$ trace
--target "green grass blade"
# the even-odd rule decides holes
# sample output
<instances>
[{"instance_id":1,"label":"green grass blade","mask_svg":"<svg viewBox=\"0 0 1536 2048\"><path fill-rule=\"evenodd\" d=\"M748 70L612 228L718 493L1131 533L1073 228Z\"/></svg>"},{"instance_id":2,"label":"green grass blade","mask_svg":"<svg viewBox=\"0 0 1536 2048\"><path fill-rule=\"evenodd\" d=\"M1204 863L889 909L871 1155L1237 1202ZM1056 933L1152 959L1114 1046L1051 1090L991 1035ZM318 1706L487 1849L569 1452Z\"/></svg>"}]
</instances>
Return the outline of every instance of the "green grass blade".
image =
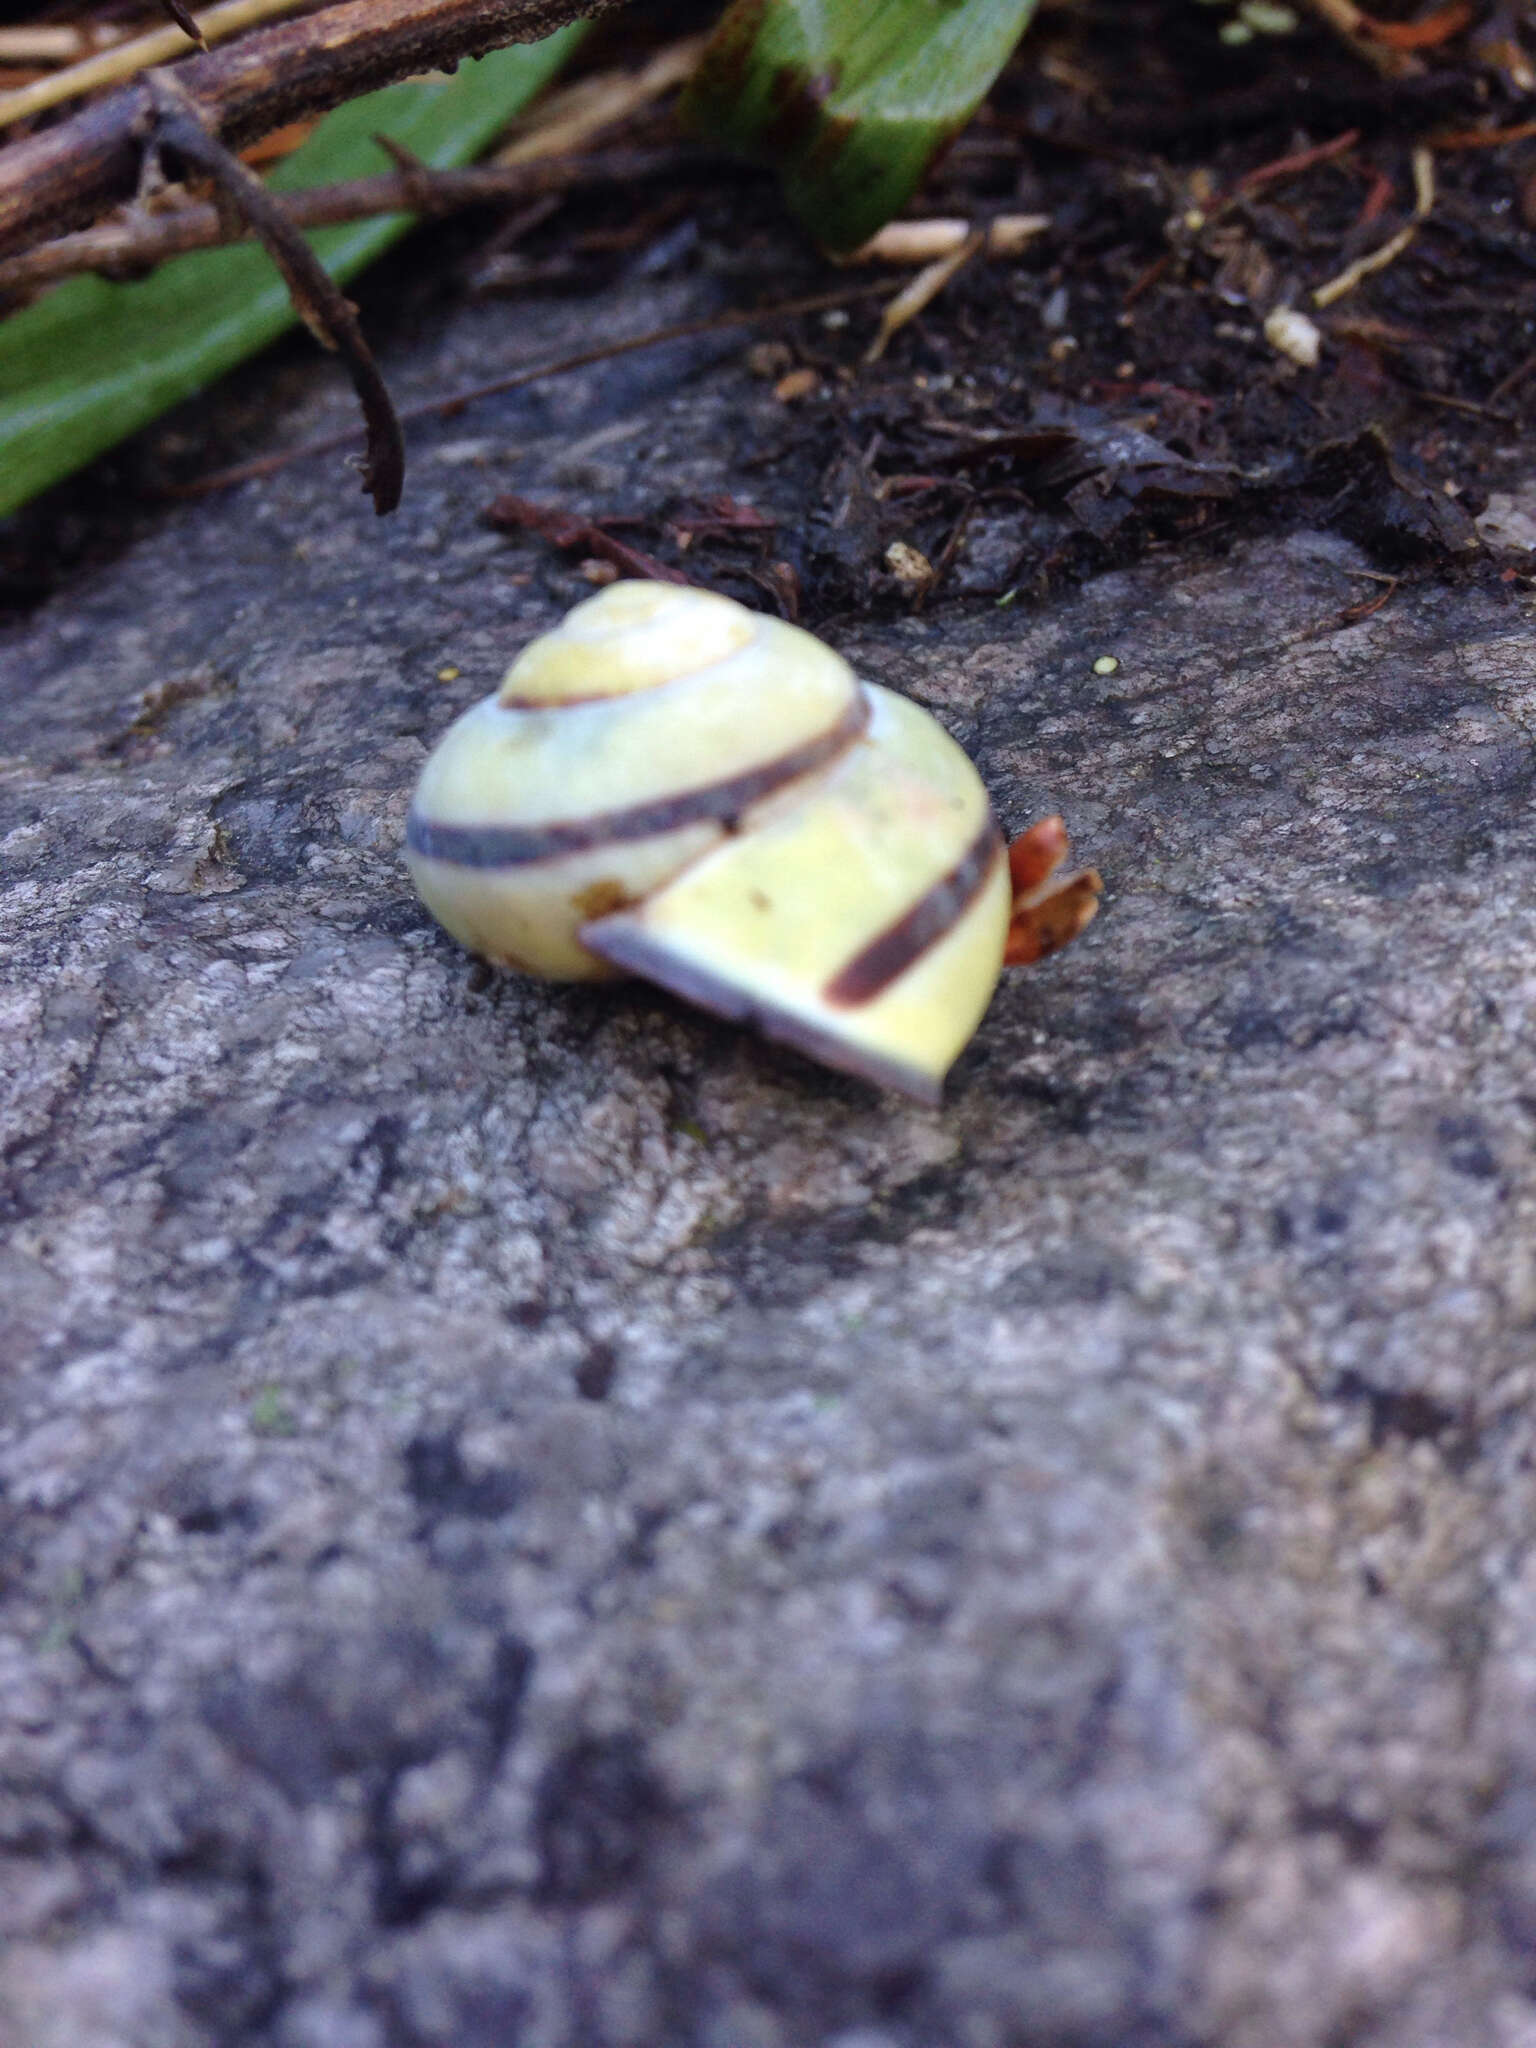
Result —
<instances>
[{"instance_id":1,"label":"green grass blade","mask_svg":"<svg viewBox=\"0 0 1536 2048\"><path fill-rule=\"evenodd\" d=\"M735 0L712 37L683 102L683 116L700 131L777 169L789 204L823 246L837 254L854 249L895 213L915 189L937 152L970 117L1025 29L1037 0Z\"/></svg>"},{"instance_id":2,"label":"green grass blade","mask_svg":"<svg viewBox=\"0 0 1536 2048\"><path fill-rule=\"evenodd\" d=\"M88 275L69 280L0 325L0 515L9 513L268 343L296 319L284 284L262 249L245 245L174 258L141 283L121 285ZM585 30L578 23L532 45L513 46L461 66L453 76L399 84L333 110L272 176L274 189L291 189L381 172L390 166L372 136L387 133L434 167L469 162L559 69ZM316 231L310 238L334 277L346 281L408 229L411 218L400 213Z\"/></svg>"}]
</instances>

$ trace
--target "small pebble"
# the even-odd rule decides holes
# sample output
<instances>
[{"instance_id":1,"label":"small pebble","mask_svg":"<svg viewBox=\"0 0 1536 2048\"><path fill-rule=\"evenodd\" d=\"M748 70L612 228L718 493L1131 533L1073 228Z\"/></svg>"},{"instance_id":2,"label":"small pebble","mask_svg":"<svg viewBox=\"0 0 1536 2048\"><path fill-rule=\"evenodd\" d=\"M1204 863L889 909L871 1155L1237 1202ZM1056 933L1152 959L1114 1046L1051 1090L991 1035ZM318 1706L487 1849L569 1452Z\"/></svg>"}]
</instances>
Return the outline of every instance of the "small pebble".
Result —
<instances>
[{"instance_id":1,"label":"small pebble","mask_svg":"<svg viewBox=\"0 0 1536 2048\"><path fill-rule=\"evenodd\" d=\"M817 388L819 377L817 371L809 366L801 366L779 379L774 388L774 395L780 402L789 403L808 395Z\"/></svg>"},{"instance_id":2,"label":"small pebble","mask_svg":"<svg viewBox=\"0 0 1536 2048\"><path fill-rule=\"evenodd\" d=\"M1117 672L1120 665L1118 657L1106 653L1097 658L1092 665L1093 671L1096 675L1106 676Z\"/></svg>"},{"instance_id":3,"label":"small pebble","mask_svg":"<svg viewBox=\"0 0 1536 2048\"><path fill-rule=\"evenodd\" d=\"M907 542L896 540L889 545L885 553L885 565L907 592L915 592L924 588L933 580L935 572L931 564L922 552Z\"/></svg>"},{"instance_id":4,"label":"small pebble","mask_svg":"<svg viewBox=\"0 0 1536 2048\"><path fill-rule=\"evenodd\" d=\"M1278 307L1266 317L1263 328L1264 337L1277 352L1303 368L1316 368L1319 358L1322 336L1318 326L1305 314L1289 307Z\"/></svg>"},{"instance_id":5,"label":"small pebble","mask_svg":"<svg viewBox=\"0 0 1536 2048\"><path fill-rule=\"evenodd\" d=\"M1280 0L1243 0L1238 11L1240 19L1253 31L1260 34L1280 35L1294 33L1299 24L1295 11Z\"/></svg>"},{"instance_id":6,"label":"small pebble","mask_svg":"<svg viewBox=\"0 0 1536 2048\"><path fill-rule=\"evenodd\" d=\"M766 341L753 344L745 353L745 365L753 375L766 379L779 379L793 367L793 353L787 345L778 341Z\"/></svg>"}]
</instances>

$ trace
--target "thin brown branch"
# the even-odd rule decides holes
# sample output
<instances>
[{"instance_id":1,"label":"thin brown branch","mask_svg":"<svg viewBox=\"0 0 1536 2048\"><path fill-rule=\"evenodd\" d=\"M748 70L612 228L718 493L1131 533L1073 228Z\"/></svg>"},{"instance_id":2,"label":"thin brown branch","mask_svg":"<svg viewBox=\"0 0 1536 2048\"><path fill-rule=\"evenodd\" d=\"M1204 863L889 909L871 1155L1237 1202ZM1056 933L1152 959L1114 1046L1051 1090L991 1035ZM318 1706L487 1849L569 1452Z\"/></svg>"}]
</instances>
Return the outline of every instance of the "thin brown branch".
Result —
<instances>
[{"instance_id":1,"label":"thin brown branch","mask_svg":"<svg viewBox=\"0 0 1536 2048\"><path fill-rule=\"evenodd\" d=\"M128 40L117 39L65 69L0 95L0 127L7 127L62 104L123 83L151 68L187 56L189 34L195 47L203 50L281 15L289 15L309 6L311 0L226 0L206 12L200 24L162 28Z\"/></svg>"},{"instance_id":2,"label":"thin brown branch","mask_svg":"<svg viewBox=\"0 0 1536 2048\"><path fill-rule=\"evenodd\" d=\"M1247 172L1238 181L1236 190L1241 194L1248 195L1278 180L1289 178L1340 155L1346 154L1361 140L1361 130L1352 128L1326 142L1274 159Z\"/></svg>"},{"instance_id":3,"label":"thin brown branch","mask_svg":"<svg viewBox=\"0 0 1536 2048\"><path fill-rule=\"evenodd\" d=\"M624 575L687 586L691 580L685 574L613 535L600 523L557 507L540 505L513 494L498 496L484 511L483 520L495 530L505 532L531 531L539 533L561 550L581 549L588 555L608 563Z\"/></svg>"},{"instance_id":4,"label":"thin brown branch","mask_svg":"<svg viewBox=\"0 0 1536 2048\"><path fill-rule=\"evenodd\" d=\"M1372 39L1373 20L1352 0L1304 0L1304 4L1364 61L1385 78L1398 78L1413 74L1421 68L1416 59L1409 54Z\"/></svg>"},{"instance_id":5,"label":"thin brown branch","mask_svg":"<svg viewBox=\"0 0 1536 2048\"><path fill-rule=\"evenodd\" d=\"M277 203L294 228L309 229L399 212L435 218L475 205L516 205L541 197L684 174L694 169L718 174L716 160L692 148L617 149L585 158L535 161L504 168L437 169L417 162L398 172L285 193ZM188 202L158 213L131 208L126 216L0 260L0 293L28 290L83 271L134 276L169 258L223 244L252 232L244 221L232 227L212 203Z\"/></svg>"},{"instance_id":6,"label":"thin brown branch","mask_svg":"<svg viewBox=\"0 0 1536 2048\"><path fill-rule=\"evenodd\" d=\"M174 73L207 131L235 149L288 122L319 112L368 91L515 42L537 40L574 18L609 12L623 0L345 0L321 12L252 34L227 48L185 60ZM143 137L154 118L148 83L138 80L54 127L0 150L0 252L23 248L89 221L136 190Z\"/></svg>"},{"instance_id":7,"label":"thin brown branch","mask_svg":"<svg viewBox=\"0 0 1536 2048\"><path fill-rule=\"evenodd\" d=\"M155 116L151 145L208 174L220 195L255 232L285 279L296 310L323 345L338 350L346 364L363 411L368 439L363 481L380 516L396 509L403 485L404 447L401 427L382 376L363 335L355 309L262 181L209 132L171 73L155 73L149 81Z\"/></svg>"},{"instance_id":8,"label":"thin brown branch","mask_svg":"<svg viewBox=\"0 0 1536 2048\"><path fill-rule=\"evenodd\" d=\"M596 364L661 345L844 307L884 293L885 284L866 285L784 301L757 309L733 309L714 316L672 324L636 336L516 370L488 382L463 389L402 409L401 418L408 422L429 417L455 417L473 403ZM282 450L172 488L171 496L198 496L277 473L291 463L346 447L353 437L351 429Z\"/></svg>"}]
</instances>

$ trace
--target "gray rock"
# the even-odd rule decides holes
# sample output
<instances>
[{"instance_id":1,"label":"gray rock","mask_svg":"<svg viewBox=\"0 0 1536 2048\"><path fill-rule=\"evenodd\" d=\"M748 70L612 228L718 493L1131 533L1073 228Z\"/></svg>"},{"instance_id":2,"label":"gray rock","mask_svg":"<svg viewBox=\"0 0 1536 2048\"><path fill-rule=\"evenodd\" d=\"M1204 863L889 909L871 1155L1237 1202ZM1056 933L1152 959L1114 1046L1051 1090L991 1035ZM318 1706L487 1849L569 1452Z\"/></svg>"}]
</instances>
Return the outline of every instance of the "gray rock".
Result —
<instances>
[{"instance_id":1,"label":"gray rock","mask_svg":"<svg viewBox=\"0 0 1536 2048\"><path fill-rule=\"evenodd\" d=\"M166 514L0 639L6 1059L0 1726L0 2040L75 2048L938 2048L1527 2048L1536 2038L1536 1604L1531 1397L1536 1348L1535 660L1522 600L1422 587L1346 629L1360 557L1310 534L1110 576L1037 612L984 605L841 631L850 654L936 709L975 754L1010 829L1058 805L1109 883L1105 915L1078 946L1002 989L936 1115L876 1096L637 987L580 991L487 980L417 909L395 852L412 781L431 739L581 587L532 543L485 544L475 513L497 487L646 504L679 489L730 489L795 519L802 478L735 466L776 415L730 343L619 361L422 435L399 519L381 526L323 464ZM403 400L506 364L590 317L554 306L467 310L390 361ZM331 423L343 403L325 366L289 378L285 438ZM646 284L625 301L636 330L689 308L687 290Z\"/></svg>"}]
</instances>

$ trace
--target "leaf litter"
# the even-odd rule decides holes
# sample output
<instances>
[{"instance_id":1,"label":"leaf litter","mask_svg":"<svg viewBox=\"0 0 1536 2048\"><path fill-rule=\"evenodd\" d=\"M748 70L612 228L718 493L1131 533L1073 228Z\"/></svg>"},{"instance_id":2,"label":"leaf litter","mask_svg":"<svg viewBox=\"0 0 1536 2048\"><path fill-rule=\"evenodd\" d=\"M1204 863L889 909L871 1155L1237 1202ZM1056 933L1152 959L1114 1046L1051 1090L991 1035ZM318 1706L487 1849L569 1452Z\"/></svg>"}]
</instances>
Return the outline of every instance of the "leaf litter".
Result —
<instances>
[{"instance_id":1,"label":"leaf litter","mask_svg":"<svg viewBox=\"0 0 1536 2048\"><path fill-rule=\"evenodd\" d=\"M899 228L923 251L925 220L984 233L994 219L1029 217L1030 234L979 245L869 362L879 312L807 310L743 341L741 366L784 394L769 425L744 408L739 468L761 480L761 504L804 508L771 537L703 522L691 535L673 502L543 507L507 544L546 550L585 521L653 563L807 615L966 598L1030 602L1079 577L1167 546L1217 549L1304 523L1347 534L1390 576L1473 575L1524 583L1533 555L1505 543L1518 528L1480 515L1521 482L1519 440L1536 400L1536 147L1514 70L1477 40L1481 17L1412 52L1411 73L1386 78L1320 25L1235 48L1219 40L1216 9L1132 0L1120 9L1046 11L976 120L932 173ZM728 325L753 305L817 298L837 276L794 232L770 181L744 168L688 184L686 209L661 224L663 276L715 270ZM633 204L623 191L578 190L559 201L523 234L510 294L551 286L603 306L636 267ZM387 276L442 296L444 273L472 292L489 228L473 217L395 259ZM593 64L654 55L658 36L708 26L711 9L676 5L625 20L594 43ZM127 494L197 482L197 457L159 455L147 434L116 470ZM632 117L616 139L641 146L672 136L669 113L652 107ZM393 308L383 287L362 294L371 332L386 341ZM1314 295L1355 267L1353 289L1323 307ZM1394 259L1373 270L1367 260L1412 228ZM916 559L935 573L897 575L889 564Z\"/></svg>"}]
</instances>

